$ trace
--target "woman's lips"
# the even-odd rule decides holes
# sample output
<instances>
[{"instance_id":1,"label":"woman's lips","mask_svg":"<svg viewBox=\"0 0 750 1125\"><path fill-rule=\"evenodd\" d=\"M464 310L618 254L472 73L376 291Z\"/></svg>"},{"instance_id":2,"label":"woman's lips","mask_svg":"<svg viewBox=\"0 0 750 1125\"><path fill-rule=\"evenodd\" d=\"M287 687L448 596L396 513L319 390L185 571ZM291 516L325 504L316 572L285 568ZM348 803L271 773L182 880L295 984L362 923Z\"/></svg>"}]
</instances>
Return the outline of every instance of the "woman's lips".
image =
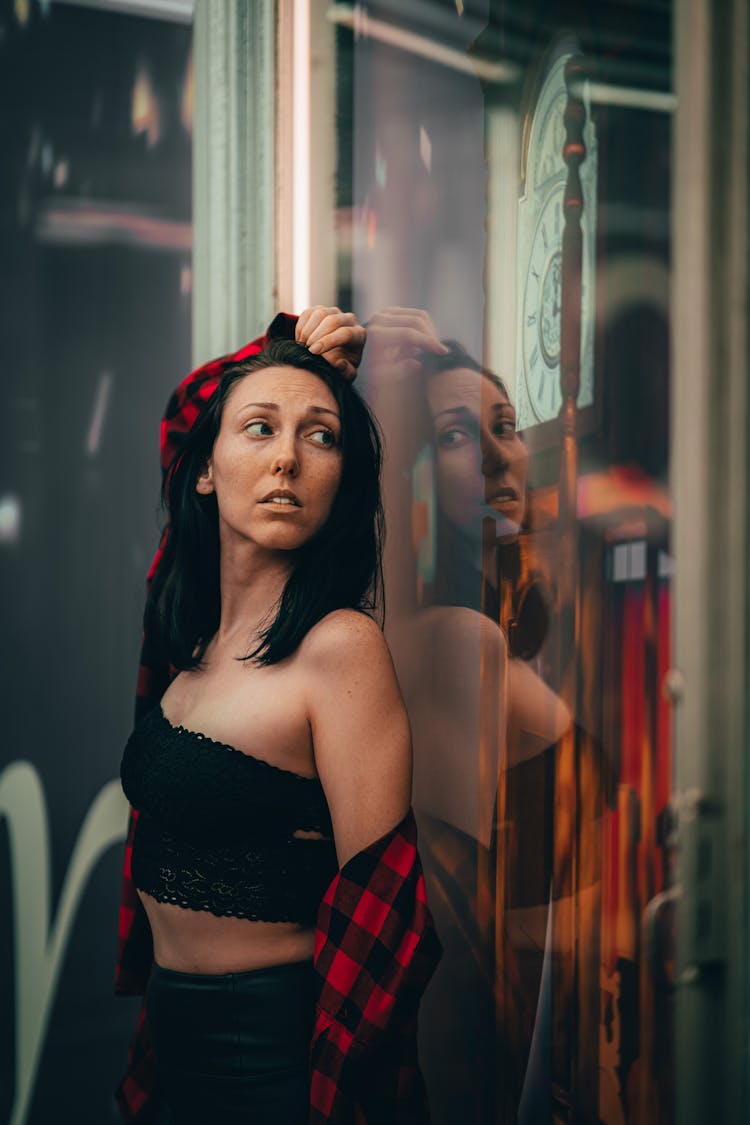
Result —
<instances>
[{"instance_id":1,"label":"woman's lips","mask_svg":"<svg viewBox=\"0 0 750 1125\"><path fill-rule=\"evenodd\" d=\"M284 507L301 507L300 502L295 494L291 490L283 489L275 489L260 500L260 504L271 504Z\"/></svg>"},{"instance_id":2,"label":"woman's lips","mask_svg":"<svg viewBox=\"0 0 750 1125\"><path fill-rule=\"evenodd\" d=\"M491 505L517 504L519 500L519 496L515 489L511 488L503 488L493 493L486 502Z\"/></svg>"}]
</instances>

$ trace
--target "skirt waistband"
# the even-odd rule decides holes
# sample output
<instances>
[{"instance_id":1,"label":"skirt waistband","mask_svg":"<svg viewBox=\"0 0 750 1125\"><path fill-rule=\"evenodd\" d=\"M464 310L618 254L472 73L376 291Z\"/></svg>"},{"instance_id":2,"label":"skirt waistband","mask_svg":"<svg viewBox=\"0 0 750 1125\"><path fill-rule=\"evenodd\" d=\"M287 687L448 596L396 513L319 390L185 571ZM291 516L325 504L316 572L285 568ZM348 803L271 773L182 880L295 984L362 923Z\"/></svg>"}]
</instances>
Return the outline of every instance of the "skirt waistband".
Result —
<instances>
[{"instance_id":1,"label":"skirt waistband","mask_svg":"<svg viewBox=\"0 0 750 1125\"><path fill-rule=\"evenodd\" d=\"M169 969L154 963L152 967L151 978L158 977L165 985L171 981L203 988L214 986L218 989L231 985L251 985L256 982L278 982L281 986L288 978L312 976L313 970L313 961L309 960L291 962L262 968L224 973L189 973L184 971Z\"/></svg>"}]
</instances>

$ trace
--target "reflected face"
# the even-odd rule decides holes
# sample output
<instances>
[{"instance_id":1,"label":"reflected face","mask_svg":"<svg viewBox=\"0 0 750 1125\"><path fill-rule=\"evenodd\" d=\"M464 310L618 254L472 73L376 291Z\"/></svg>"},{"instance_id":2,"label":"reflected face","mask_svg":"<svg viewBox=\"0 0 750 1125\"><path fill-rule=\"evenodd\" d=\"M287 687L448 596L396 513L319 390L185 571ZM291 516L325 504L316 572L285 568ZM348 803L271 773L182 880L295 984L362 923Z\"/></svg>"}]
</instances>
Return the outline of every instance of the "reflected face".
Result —
<instances>
[{"instance_id":1,"label":"reflected face","mask_svg":"<svg viewBox=\"0 0 750 1125\"><path fill-rule=\"evenodd\" d=\"M268 550L295 550L311 539L326 524L341 481L341 422L337 402L325 383L313 374L293 367L274 367L253 371L235 384L224 405L219 432L205 469L196 482L196 490L203 495L216 494L222 548L250 542Z\"/></svg>"},{"instance_id":2,"label":"reflected face","mask_svg":"<svg viewBox=\"0 0 750 1125\"><path fill-rule=\"evenodd\" d=\"M528 450L515 429L515 412L506 395L493 381L470 369L458 369L439 373L429 379L427 397L434 428L437 457L438 503L448 519L470 534L480 536L483 518L494 516L498 524L498 535L515 536L524 516L529 459Z\"/></svg>"}]
</instances>

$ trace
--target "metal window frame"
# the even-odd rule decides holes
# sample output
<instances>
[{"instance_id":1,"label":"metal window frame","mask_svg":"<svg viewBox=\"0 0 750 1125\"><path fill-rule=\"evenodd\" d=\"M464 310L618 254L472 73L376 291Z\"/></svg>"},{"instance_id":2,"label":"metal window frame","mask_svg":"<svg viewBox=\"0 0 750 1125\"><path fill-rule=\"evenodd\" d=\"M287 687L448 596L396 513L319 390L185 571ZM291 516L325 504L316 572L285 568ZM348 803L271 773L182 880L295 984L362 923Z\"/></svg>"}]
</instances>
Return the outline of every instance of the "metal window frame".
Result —
<instances>
[{"instance_id":1,"label":"metal window frame","mask_svg":"<svg viewBox=\"0 0 750 1125\"><path fill-rule=\"evenodd\" d=\"M749 474L748 449L748 101L749 19L746 0L675 0L676 94L674 153L672 372L672 488L674 499L674 664L678 672L670 678L674 708L674 779L679 887L676 1014L677 1120L680 1125L746 1121L748 1112L748 859L748 582L749 564L747 504Z\"/></svg>"}]
</instances>

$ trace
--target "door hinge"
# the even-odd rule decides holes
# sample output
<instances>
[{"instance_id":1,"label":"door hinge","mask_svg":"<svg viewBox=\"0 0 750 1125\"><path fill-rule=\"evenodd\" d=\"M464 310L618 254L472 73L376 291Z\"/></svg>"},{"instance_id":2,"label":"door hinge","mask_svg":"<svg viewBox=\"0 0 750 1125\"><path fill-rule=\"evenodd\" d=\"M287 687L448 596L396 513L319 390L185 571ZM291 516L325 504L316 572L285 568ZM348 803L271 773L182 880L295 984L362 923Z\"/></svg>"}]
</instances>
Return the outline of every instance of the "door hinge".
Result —
<instances>
[{"instance_id":1,"label":"door hinge","mask_svg":"<svg viewBox=\"0 0 750 1125\"><path fill-rule=\"evenodd\" d=\"M696 983L707 971L717 969L726 961L727 951L724 855L724 811L721 805L696 788L673 795L672 804L674 839L677 850L678 911L677 916L677 984Z\"/></svg>"}]
</instances>

